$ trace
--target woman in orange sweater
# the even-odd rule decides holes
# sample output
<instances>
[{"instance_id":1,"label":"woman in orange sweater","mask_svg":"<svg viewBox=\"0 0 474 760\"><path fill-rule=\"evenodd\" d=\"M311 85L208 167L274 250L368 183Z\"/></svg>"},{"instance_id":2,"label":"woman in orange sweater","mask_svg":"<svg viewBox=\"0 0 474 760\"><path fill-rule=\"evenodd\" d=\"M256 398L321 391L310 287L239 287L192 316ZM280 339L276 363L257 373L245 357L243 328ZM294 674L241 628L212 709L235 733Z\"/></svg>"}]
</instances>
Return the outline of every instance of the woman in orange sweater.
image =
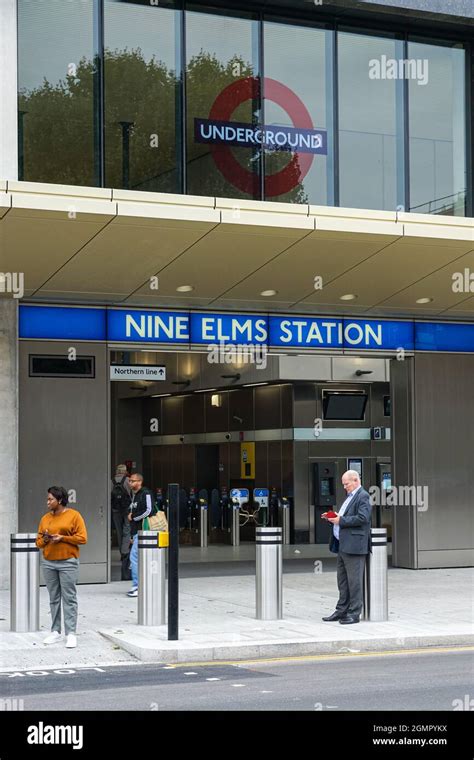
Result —
<instances>
[{"instance_id":1,"label":"woman in orange sweater","mask_svg":"<svg viewBox=\"0 0 474 760\"><path fill-rule=\"evenodd\" d=\"M43 550L42 569L49 595L52 621L51 626L51 634L44 640L45 644L55 643L61 639L61 599L63 608L65 633L67 638L66 647L73 648L77 646L76 632L77 622L77 599L76 586L79 569L79 545L87 543L87 532L83 518L77 510L68 507L68 493L63 487L52 486L48 489L47 504L49 512L42 517L39 525L36 545Z\"/></svg>"}]
</instances>

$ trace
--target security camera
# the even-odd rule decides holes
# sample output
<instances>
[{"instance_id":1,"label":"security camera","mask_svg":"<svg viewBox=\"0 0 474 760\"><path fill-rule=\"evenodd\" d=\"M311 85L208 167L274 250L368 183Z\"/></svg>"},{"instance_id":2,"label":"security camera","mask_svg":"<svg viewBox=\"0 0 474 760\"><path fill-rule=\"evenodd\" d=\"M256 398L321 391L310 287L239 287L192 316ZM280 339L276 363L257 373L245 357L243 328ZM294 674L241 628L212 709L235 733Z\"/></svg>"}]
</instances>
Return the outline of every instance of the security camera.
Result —
<instances>
[{"instance_id":1,"label":"security camera","mask_svg":"<svg viewBox=\"0 0 474 760\"><path fill-rule=\"evenodd\" d=\"M183 442L184 442L184 436L180 436L180 441Z\"/></svg>"},{"instance_id":2,"label":"security camera","mask_svg":"<svg viewBox=\"0 0 474 760\"><path fill-rule=\"evenodd\" d=\"M229 433L228 432L225 436L226 440L230 440L231 437Z\"/></svg>"}]
</instances>

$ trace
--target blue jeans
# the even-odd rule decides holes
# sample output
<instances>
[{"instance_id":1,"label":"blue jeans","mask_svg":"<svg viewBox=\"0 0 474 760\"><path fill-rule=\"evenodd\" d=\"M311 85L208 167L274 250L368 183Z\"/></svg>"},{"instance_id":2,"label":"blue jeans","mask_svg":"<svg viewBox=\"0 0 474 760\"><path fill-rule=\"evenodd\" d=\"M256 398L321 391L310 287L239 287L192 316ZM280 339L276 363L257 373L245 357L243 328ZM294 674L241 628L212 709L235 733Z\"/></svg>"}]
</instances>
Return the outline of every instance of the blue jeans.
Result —
<instances>
[{"instance_id":1,"label":"blue jeans","mask_svg":"<svg viewBox=\"0 0 474 760\"><path fill-rule=\"evenodd\" d=\"M132 588L138 588L138 533L133 538L132 546L130 552L130 561L132 581Z\"/></svg>"}]
</instances>

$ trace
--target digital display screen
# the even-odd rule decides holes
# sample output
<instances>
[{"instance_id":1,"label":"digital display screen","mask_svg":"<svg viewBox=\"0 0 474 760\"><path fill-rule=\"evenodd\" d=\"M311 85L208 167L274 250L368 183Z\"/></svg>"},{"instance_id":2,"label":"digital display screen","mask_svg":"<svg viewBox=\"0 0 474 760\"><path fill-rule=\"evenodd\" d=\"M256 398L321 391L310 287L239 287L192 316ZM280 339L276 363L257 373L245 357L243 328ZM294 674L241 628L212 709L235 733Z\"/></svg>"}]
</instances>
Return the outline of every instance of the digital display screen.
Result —
<instances>
[{"instance_id":1,"label":"digital display screen","mask_svg":"<svg viewBox=\"0 0 474 760\"><path fill-rule=\"evenodd\" d=\"M331 496L332 494L332 478L323 478L320 482L320 495L323 496Z\"/></svg>"},{"instance_id":2,"label":"digital display screen","mask_svg":"<svg viewBox=\"0 0 474 760\"><path fill-rule=\"evenodd\" d=\"M323 418L326 420L364 420L366 407L368 396L366 393L332 392L323 392Z\"/></svg>"}]
</instances>

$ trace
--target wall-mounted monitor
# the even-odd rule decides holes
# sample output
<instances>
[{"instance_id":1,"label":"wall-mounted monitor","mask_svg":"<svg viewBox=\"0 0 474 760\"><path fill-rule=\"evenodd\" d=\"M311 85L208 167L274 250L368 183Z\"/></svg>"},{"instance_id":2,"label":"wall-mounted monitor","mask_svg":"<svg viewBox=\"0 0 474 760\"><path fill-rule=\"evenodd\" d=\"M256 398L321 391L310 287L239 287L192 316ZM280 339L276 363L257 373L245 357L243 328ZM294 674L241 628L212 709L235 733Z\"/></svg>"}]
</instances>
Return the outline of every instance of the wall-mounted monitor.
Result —
<instances>
[{"instance_id":1,"label":"wall-mounted monitor","mask_svg":"<svg viewBox=\"0 0 474 760\"><path fill-rule=\"evenodd\" d=\"M365 410L368 398L368 394L364 392L340 391L329 391L323 391L323 419L330 421L361 421L365 419Z\"/></svg>"}]
</instances>

